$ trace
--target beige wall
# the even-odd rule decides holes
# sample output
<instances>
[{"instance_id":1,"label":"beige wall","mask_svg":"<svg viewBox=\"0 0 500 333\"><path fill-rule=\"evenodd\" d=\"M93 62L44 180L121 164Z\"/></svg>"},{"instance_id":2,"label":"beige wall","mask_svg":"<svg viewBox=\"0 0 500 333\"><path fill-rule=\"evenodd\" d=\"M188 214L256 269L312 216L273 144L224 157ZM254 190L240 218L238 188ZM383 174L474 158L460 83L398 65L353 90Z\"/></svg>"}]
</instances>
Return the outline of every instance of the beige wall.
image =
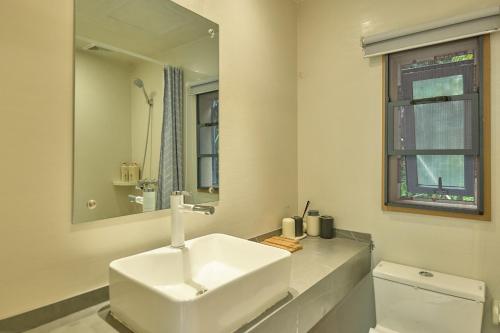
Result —
<instances>
[{"instance_id":1,"label":"beige wall","mask_svg":"<svg viewBox=\"0 0 500 333\"><path fill-rule=\"evenodd\" d=\"M69 297L107 284L107 266L113 259L169 243L169 218L164 211L71 226L73 113L72 108L73 67L72 44L73 12L71 1L54 0L49 7L45 1L29 0L6 0L0 2L0 13L9 13L0 19L0 58L0 109L3 115L0 124L0 174L4 175L0 189L0 319ZM214 217L186 216L187 236L192 237L212 232L221 232L248 238L278 228L282 215L288 215L297 211L296 94L296 7L290 0L177 0L182 4L220 24L221 130L225 139L221 143L221 186L224 190Z\"/></svg>"},{"instance_id":2,"label":"beige wall","mask_svg":"<svg viewBox=\"0 0 500 333\"><path fill-rule=\"evenodd\" d=\"M77 51L75 58L75 175L74 219L78 222L92 221L109 217L130 214L133 210L127 198L129 188L113 186L112 181L120 179L120 164L130 160L131 152L130 73L132 68L129 64L108 59L90 52ZM90 210L86 207L87 201L92 199L97 201L97 208Z\"/></svg>"},{"instance_id":3,"label":"beige wall","mask_svg":"<svg viewBox=\"0 0 500 333\"><path fill-rule=\"evenodd\" d=\"M381 58L363 59L359 41L362 34L397 29L439 18L466 13L477 8L499 5L496 0L418 1L365 0L351 1L307 0L299 4L298 25L298 96L299 204L310 199L314 208L335 216L337 227L372 233L375 241L375 262L381 259L389 260L484 280L488 287L488 296L500 297L500 237L498 201L500 154L499 136L500 86L500 33L492 36L492 189L493 221L489 223L397 213L381 212L381 165L382 133ZM490 315L487 311L484 333L496 331L490 323Z\"/></svg>"}]
</instances>

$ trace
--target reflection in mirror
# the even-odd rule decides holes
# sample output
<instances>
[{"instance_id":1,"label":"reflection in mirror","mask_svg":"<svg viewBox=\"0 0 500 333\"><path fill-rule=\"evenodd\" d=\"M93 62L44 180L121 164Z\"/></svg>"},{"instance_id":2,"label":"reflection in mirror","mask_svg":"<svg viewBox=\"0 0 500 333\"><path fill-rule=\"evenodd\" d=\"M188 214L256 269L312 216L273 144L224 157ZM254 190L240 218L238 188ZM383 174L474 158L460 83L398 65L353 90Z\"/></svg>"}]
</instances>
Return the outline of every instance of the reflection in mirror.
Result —
<instances>
[{"instance_id":1,"label":"reflection in mirror","mask_svg":"<svg viewBox=\"0 0 500 333\"><path fill-rule=\"evenodd\" d=\"M218 40L218 25L168 0L116 0L112 1L92 0L75 0L75 82L74 113L74 166L73 223L79 223L169 208L169 194L176 189L191 193L185 200L191 204L218 201L219 185L218 151L219 133Z\"/></svg>"}]
</instances>

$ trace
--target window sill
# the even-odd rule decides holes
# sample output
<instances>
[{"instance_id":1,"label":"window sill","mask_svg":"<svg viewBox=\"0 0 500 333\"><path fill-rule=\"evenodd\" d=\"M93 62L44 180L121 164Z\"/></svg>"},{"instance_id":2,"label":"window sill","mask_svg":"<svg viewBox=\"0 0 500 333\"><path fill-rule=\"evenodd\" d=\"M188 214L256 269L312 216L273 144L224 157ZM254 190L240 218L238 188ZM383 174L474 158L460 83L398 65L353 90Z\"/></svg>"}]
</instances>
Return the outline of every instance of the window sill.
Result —
<instances>
[{"instance_id":1,"label":"window sill","mask_svg":"<svg viewBox=\"0 0 500 333\"><path fill-rule=\"evenodd\" d=\"M440 210L436 210L421 208L405 207L392 205L382 204L382 210L388 212L395 212L404 213L417 214L431 216L435 216L465 219L479 221L491 221L491 215L489 211L485 211L484 213L480 214L476 214L457 212L446 211Z\"/></svg>"},{"instance_id":2,"label":"window sill","mask_svg":"<svg viewBox=\"0 0 500 333\"><path fill-rule=\"evenodd\" d=\"M219 191L218 187L217 189L213 188L215 189L205 188L198 188L197 191L198 192L212 194L219 194Z\"/></svg>"}]
</instances>

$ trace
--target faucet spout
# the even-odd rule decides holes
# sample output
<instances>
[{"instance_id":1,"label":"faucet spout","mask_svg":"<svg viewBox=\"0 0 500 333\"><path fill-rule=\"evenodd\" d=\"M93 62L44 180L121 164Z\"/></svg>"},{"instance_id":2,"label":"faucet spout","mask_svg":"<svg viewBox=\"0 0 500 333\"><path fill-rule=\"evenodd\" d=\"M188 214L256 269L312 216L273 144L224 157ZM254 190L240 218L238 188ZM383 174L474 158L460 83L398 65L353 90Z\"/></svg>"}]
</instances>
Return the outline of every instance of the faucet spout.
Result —
<instances>
[{"instance_id":1,"label":"faucet spout","mask_svg":"<svg viewBox=\"0 0 500 333\"><path fill-rule=\"evenodd\" d=\"M215 212L215 207L211 206L203 205L195 205L193 208L193 212L197 212L206 215L213 215Z\"/></svg>"},{"instance_id":2,"label":"faucet spout","mask_svg":"<svg viewBox=\"0 0 500 333\"><path fill-rule=\"evenodd\" d=\"M215 212L215 207L206 205L197 205L184 204L181 208L183 212L188 212L197 213L205 215L213 215Z\"/></svg>"},{"instance_id":3,"label":"faucet spout","mask_svg":"<svg viewBox=\"0 0 500 333\"><path fill-rule=\"evenodd\" d=\"M137 203L143 205L144 201L144 198L141 196L137 196L129 194L128 197L128 201L132 203Z\"/></svg>"},{"instance_id":4,"label":"faucet spout","mask_svg":"<svg viewBox=\"0 0 500 333\"><path fill-rule=\"evenodd\" d=\"M184 192L176 191L171 194L170 198L171 208L171 246L177 248L183 248L185 239L184 225L182 219L182 212L190 212L197 213L205 215L213 215L215 212L215 207L204 205L200 205L184 204Z\"/></svg>"}]
</instances>

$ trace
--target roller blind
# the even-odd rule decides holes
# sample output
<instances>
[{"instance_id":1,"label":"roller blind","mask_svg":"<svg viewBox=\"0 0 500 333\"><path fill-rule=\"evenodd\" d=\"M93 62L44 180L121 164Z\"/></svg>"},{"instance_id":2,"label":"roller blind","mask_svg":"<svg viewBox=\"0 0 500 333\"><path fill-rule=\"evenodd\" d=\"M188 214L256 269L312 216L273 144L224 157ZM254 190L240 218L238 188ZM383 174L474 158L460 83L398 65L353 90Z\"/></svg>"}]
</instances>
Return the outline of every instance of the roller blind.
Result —
<instances>
[{"instance_id":1,"label":"roller blind","mask_svg":"<svg viewBox=\"0 0 500 333\"><path fill-rule=\"evenodd\" d=\"M211 79L213 80L209 80L198 82L193 83L188 86L188 95L195 95L204 93L214 91L219 89L219 83L218 79Z\"/></svg>"},{"instance_id":2,"label":"roller blind","mask_svg":"<svg viewBox=\"0 0 500 333\"><path fill-rule=\"evenodd\" d=\"M410 28L370 35L361 38L361 42L364 54L364 57L369 57L401 51L445 42L480 35L497 31L500 29L500 6L485 9L464 15L424 24Z\"/></svg>"}]
</instances>

